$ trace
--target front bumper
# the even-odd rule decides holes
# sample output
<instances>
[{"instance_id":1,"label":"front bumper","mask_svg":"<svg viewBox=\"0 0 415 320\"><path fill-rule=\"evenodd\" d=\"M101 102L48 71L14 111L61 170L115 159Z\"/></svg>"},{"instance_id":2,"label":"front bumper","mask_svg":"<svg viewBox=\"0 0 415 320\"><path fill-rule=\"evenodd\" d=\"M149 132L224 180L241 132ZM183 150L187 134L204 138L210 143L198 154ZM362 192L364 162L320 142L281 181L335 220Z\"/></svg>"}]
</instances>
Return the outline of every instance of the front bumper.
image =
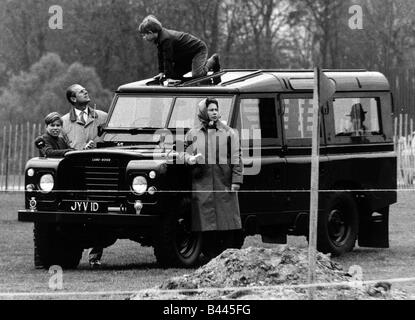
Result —
<instances>
[{"instance_id":1,"label":"front bumper","mask_svg":"<svg viewBox=\"0 0 415 320\"><path fill-rule=\"evenodd\" d=\"M80 213L49 211L41 211L19 210L18 213L18 221L23 222L41 222L46 223L69 224L87 224L100 225L123 226L150 227L159 225L160 216L156 215L142 215L122 214L100 213Z\"/></svg>"}]
</instances>

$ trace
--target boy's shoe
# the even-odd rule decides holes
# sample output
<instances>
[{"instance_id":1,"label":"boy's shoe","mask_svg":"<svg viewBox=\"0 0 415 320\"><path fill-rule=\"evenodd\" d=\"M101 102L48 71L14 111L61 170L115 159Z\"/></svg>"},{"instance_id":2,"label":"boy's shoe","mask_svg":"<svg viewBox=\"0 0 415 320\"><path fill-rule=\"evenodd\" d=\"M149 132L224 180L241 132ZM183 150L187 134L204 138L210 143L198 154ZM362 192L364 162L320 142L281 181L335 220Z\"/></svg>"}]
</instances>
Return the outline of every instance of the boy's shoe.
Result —
<instances>
[{"instance_id":1,"label":"boy's shoe","mask_svg":"<svg viewBox=\"0 0 415 320\"><path fill-rule=\"evenodd\" d=\"M219 55L216 53L215 53L208 59L207 64L208 69L213 71L215 73L220 71L221 65L220 67Z\"/></svg>"},{"instance_id":2,"label":"boy's shoe","mask_svg":"<svg viewBox=\"0 0 415 320\"><path fill-rule=\"evenodd\" d=\"M97 269L101 267L101 263L100 260L92 260L88 263L90 264L90 268L93 269Z\"/></svg>"}]
</instances>

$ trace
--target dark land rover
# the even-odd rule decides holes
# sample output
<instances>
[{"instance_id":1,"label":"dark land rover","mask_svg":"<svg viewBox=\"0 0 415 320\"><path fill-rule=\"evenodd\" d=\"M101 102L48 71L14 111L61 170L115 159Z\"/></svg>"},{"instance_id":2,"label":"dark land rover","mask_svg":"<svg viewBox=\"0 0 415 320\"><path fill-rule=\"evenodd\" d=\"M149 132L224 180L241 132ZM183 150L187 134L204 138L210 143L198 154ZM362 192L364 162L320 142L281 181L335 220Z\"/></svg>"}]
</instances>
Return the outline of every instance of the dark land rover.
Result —
<instances>
[{"instance_id":1,"label":"dark land rover","mask_svg":"<svg viewBox=\"0 0 415 320\"><path fill-rule=\"evenodd\" d=\"M307 235L310 191L313 71L263 70L225 70L220 73L170 86L155 85L149 80L123 85L116 91L102 135L103 142L95 150L70 152L63 158L34 158L27 162L26 169L25 210L19 211L19 221L34 222L34 243L42 263L45 267L56 264L69 268L78 266L84 248L112 245L117 239L130 239L146 246L153 246L157 261L163 266L193 266L204 249L201 234L189 231L191 207L190 196L191 184L187 166L177 163L175 157L177 146L181 144L186 131L197 123L197 103L208 96L218 99L223 121L240 132L242 155L244 166L244 182L238 196L244 233L235 245L241 246L246 235L260 234L264 242L285 243L288 235ZM396 155L394 151L392 120L393 101L387 79L380 73L361 70L324 70L325 74L336 83L336 92L333 100L326 104L321 111L320 181L318 243L318 250L339 255L353 249L355 242L364 247L389 247L388 218L390 205L396 202Z\"/></svg>"}]
</instances>

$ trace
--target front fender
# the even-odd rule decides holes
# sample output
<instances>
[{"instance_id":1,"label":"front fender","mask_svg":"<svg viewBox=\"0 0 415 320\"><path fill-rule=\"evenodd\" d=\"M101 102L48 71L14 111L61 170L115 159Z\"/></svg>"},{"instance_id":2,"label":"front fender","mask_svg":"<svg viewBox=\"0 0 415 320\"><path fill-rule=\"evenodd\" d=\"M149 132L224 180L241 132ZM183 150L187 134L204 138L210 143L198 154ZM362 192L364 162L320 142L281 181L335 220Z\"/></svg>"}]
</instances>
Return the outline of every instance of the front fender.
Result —
<instances>
[{"instance_id":1,"label":"front fender","mask_svg":"<svg viewBox=\"0 0 415 320\"><path fill-rule=\"evenodd\" d=\"M155 173L161 174L165 174L167 170L167 162L166 160L148 159L142 159L138 160L133 160L128 163L126 170L127 172L136 171L149 171L153 170L157 172Z\"/></svg>"},{"instance_id":2,"label":"front fender","mask_svg":"<svg viewBox=\"0 0 415 320\"><path fill-rule=\"evenodd\" d=\"M64 158L53 158L37 157L31 159L27 161L25 169L25 173L30 168L35 169L33 170L40 169L50 169L56 172L59 165Z\"/></svg>"}]
</instances>

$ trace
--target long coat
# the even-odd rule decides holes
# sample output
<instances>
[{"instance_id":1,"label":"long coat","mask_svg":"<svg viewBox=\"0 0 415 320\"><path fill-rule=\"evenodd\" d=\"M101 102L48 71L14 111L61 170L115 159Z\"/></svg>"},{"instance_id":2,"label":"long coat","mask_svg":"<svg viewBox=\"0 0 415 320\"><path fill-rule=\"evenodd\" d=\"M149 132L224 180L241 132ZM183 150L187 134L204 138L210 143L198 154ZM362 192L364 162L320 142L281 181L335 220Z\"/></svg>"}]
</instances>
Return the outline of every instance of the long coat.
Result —
<instances>
[{"instance_id":1,"label":"long coat","mask_svg":"<svg viewBox=\"0 0 415 320\"><path fill-rule=\"evenodd\" d=\"M63 124L62 133L69 142L70 147L81 151L90 140L97 142L102 140L98 137L98 126L105 124L107 117L107 113L103 111L99 110L94 111L90 109L89 110L88 118L85 124L78 120L76 114L73 106L69 113L65 114L62 118Z\"/></svg>"},{"instance_id":2,"label":"long coat","mask_svg":"<svg viewBox=\"0 0 415 320\"><path fill-rule=\"evenodd\" d=\"M207 129L202 126L191 129L186 135L185 144L186 148L185 159L187 160L190 156L199 153L203 154L203 160L198 162L198 164L191 166L192 186L192 231L199 231L232 230L241 229L241 222L238 199L236 192L231 191L231 184L243 184L243 169L239 141L238 137L233 129L218 121L217 124L217 129Z\"/></svg>"}]
</instances>

